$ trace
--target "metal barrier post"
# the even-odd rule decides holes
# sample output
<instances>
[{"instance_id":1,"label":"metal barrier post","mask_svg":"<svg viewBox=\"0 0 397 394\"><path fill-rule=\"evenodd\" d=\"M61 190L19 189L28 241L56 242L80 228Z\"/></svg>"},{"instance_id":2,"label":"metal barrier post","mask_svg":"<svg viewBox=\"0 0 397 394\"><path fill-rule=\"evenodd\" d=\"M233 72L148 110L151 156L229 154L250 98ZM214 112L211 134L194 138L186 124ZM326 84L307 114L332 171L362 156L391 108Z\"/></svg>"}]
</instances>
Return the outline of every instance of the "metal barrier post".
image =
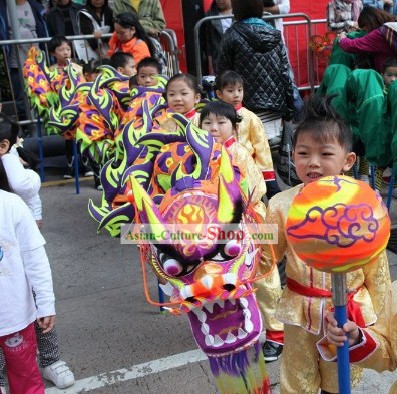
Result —
<instances>
[{"instance_id":1,"label":"metal barrier post","mask_svg":"<svg viewBox=\"0 0 397 394\"><path fill-rule=\"evenodd\" d=\"M46 181L45 180L44 165L44 153L42 135L42 125L40 117L38 115L37 119L37 123L38 141L38 147L40 162L40 177L42 182Z\"/></svg>"},{"instance_id":2,"label":"metal barrier post","mask_svg":"<svg viewBox=\"0 0 397 394\"><path fill-rule=\"evenodd\" d=\"M77 144L74 138L73 141L73 150L74 166L75 184L76 194L79 194L80 192L79 181L79 159L77 147Z\"/></svg>"}]
</instances>

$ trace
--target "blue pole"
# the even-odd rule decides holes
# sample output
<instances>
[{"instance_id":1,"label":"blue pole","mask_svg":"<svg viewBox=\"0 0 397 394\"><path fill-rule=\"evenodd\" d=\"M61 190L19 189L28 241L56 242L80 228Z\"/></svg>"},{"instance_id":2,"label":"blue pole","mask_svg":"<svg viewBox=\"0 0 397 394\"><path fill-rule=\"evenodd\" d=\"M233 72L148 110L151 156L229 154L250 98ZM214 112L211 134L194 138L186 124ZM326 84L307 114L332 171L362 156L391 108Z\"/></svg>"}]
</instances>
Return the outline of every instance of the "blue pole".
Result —
<instances>
[{"instance_id":1,"label":"blue pole","mask_svg":"<svg viewBox=\"0 0 397 394\"><path fill-rule=\"evenodd\" d=\"M347 302L347 297L346 274L342 273L333 274L331 275L332 279L332 297L335 308L335 317L338 323L338 327L342 327L347 321L347 310L346 306ZM337 349L337 366L338 374L339 394L351 394L350 379L349 349L347 340L343 346Z\"/></svg>"},{"instance_id":2,"label":"blue pole","mask_svg":"<svg viewBox=\"0 0 397 394\"><path fill-rule=\"evenodd\" d=\"M374 191L376 187L375 186L375 166L372 164L370 164L370 186L371 186Z\"/></svg>"},{"instance_id":3,"label":"blue pole","mask_svg":"<svg viewBox=\"0 0 397 394\"><path fill-rule=\"evenodd\" d=\"M164 303L165 301L165 297L164 293L160 287L160 285L158 282L158 291L159 303ZM160 312L164 312L164 308L162 307L160 307Z\"/></svg>"},{"instance_id":4,"label":"blue pole","mask_svg":"<svg viewBox=\"0 0 397 394\"><path fill-rule=\"evenodd\" d=\"M44 182L45 180L44 165L44 159L43 146L41 121L39 115L37 118L38 139L38 147L40 163L40 174L41 182Z\"/></svg>"},{"instance_id":5,"label":"blue pole","mask_svg":"<svg viewBox=\"0 0 397 394\"><path fill-rule=\"evenodd\" d=\"M391 203L395 180L395 172L393 167L388 190L386 206L390 214Z\"/></svg>"},{"instance_id":6,"label":"blue pole","mask_svg":"<svg viewBox=\"0 0 397 394\"><path fill-rule=\"evenodd\" d=\"M76 194L79 194L79 162L78 157L77 144L75 140L73 138L73 150L74 164L75 180L75 184Z\"/></svg>"}]
</instances>

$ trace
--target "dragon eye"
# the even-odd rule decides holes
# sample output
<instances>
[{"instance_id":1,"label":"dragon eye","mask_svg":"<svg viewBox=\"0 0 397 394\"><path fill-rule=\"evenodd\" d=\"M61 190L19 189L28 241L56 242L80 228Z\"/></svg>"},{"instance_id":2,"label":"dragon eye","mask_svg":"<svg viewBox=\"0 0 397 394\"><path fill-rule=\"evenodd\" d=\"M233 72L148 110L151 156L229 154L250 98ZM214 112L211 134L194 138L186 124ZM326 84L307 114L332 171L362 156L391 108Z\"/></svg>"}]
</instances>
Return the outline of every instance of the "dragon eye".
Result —
<instances>
[{"instance_id":1,"label":"dragon eye","mask_svg":"<svg viewBox=\"0 0 397 394\"><path fill-rule=\"evenodd\" d=\"M224 251L227 256L233 257L238 256L241 252L241 244L239 241L235 240L230 240L232 241L227 242L224 248Z\"/></svg>"},{"instance_id":2,"label":"dragon eye","mask_svg":"<svg viewBox=\"0 0 397 394\"><path fill-rule=\"evenodd\" d=\"M166 273L171 276L175 276L180 274L182 272L183 268L179 262L177 260L173 259L167 259L163 264L163 268Z\"/></svg>"}]
</instances>

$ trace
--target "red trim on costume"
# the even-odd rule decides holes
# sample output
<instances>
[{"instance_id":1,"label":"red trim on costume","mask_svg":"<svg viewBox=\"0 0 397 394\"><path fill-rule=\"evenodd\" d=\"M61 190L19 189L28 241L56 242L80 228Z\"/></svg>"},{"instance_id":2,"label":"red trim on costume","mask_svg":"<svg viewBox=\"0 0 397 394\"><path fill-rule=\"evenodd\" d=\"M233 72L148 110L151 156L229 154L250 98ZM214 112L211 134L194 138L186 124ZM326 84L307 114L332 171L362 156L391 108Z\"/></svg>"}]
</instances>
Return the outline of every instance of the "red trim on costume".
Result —
<instances>
[{"instance_id":1,"label":"red trim on costume","mask_svg":"<svg viewBox=\"0 0 397 394\"><path fill-rule=\"evenodd\" d=\"M324 298L331 298L332 294L330 291L318 288L306 286L299 283L292 279L287 277L287 287L292 291L298 294L309 297ZM347 305L347 312L348 318L356 323L360 327L365 327L365 321L362 314L359 304L353 299L353 295L358 291L356 290L352 292L349 292L348 296Z\"/></svg>"},{"instance_id":2,"label":"red trim on costume","mask_svg":"<svg viewBox=\"0 0 397 394\"><path fill-rule=\"evenodd\" d=\"M363 330L362 331L363 335L365 336L366 342L366 343L361 346L358 346L353 349L350 350L349 355L350 362L357 362L361 361L367 357L376 349L377 345L373 337Z\"/></svg>"},{"instance_id":3,"label":"red trim on costume","mask_svg":"<svg viewBox=\"0 0 397 394\"><path fill-rule=\"evenodd\" d=\"M267 181L272 181L276 179L275 175L275 171L273 170L264 170L266 171L262 171L262 175L264 180Z\"/></svg>"},{"instance_id":4,"label":"red trim on costume","mask_svg":"<svg viewBox=\"0 0 397 394\"><path fill-rule=\"evenodd\" d=\"M272 331L266 330L266 340L268 341L277 343L283 345L284 343L284 331Z\"/></svg>"},{"instance_id":5,"label":"red trim on costume","mask_svg":"<svg viewBox=\"0 0 397 394\"><path fill-rule=\"evenodd\" d=\"M224 142L224 146L227 148L228 148L233 145L236 141L236 139L232 136L230 137Z\"/></svg>"},{"instance_id":6,"label":"red trim on costume","mask_svg":"<svg viewBox=\"0 0 397 394\"><path fill-rule=\"evenodd\" d=\"M239 104L233 108L237 111L240 110L243 106L243 104L241 103Z\"/></svg>"},{"instance_id":7,"label":"red trim on costume","mask_svg":"<svg viewBox=\"0 0 397 394\"><path fill-rule=\"evenodd\" d=\"M196 113L197 112L195 108L192 108L192 109L187 112L188 113L182 114L188 119L194 118L193 117Z\"/></svg>"}]
</instances>

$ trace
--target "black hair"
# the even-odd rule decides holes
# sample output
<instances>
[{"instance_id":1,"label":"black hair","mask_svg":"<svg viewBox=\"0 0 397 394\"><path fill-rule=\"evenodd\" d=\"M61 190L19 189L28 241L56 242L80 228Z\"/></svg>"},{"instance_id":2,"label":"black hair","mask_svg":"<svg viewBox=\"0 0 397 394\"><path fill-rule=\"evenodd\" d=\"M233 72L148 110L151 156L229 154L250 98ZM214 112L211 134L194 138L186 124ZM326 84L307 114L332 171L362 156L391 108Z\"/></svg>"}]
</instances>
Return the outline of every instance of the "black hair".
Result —
<instances>
[{"instance_id":1,"label":"black hair","mask_svg":"<svg viewBox=\"0 0 397 394\"><path fill-rule=\"evenodd\" d=\"M203 94L203 90L201 86L200 85L199 86L195 77L189 74L183 73L179 73L174 75L168 80L165 90L166 95L168 93L168 89L171 83L178 80L183 80L189 87L190 88L195 91L195 93Z\"/></svg>"},{"instance_id":2,"label":"black hair","mask_svg":"<svg viewBox=\"0 0 397 394\"><path fill-rule=\"evenodd\" d=\"M48 50L51 54L55 52L56 48L57 48L63 44L63 43L67 43L72 51L73 49L73 47L71 41L66 38L65 36L57 35L51 38L47 45L48 49Z\"/></svg>"},{"instance_id":3,"label":"black hair","mask_svg":"<svg viewBox=\"0 0 397 394\"><path fill-rule=\"evenodd\" d=\"M0 160L0 189L8 192L12 192L11 188L9 184L7 174L4 167L2 160Z\"/></svg>"},{"instance_id":4,"label":"black hair","mask_svg":"<svg viewBox=\"0 0 397 394\"><path fill-rule=\"evenodd\" d=\"M352 149L352 134L349 127L331 105L331 101L337 95L332 95L320 97L317 95L311 95L305 102L302 113L302 118L301 122L296 129L292 139L293 148L295 149L298 139L301 135L309 134L318 141L322 143L328 142L331 140L336 139L340 145L346 152L350 152Z\"/></svg>"},{"instance_id":5,"label":"black hair","mask_svg":"<svg viewBox=\"0 0 397 394\"><path fill-rule=\"evenodd\" d=\"M9 152L12 146L16 145L18 135L20 130L18 124L12 120L4 113L0 113L0 142L4 140L9 140ZM37 155L19 146L17 149L18 154L22 160L24 160L30 167L34 169L40 161Z\"/></svg>"},{"instance_id":6,"label":"black hair","mask_svg":"<svg viewBox=\"0 0 397 394\"><path fill-rule=\"evenodd\" d=\"M388 58L384 63L382 69L382 73L385 73L387 69L387 68L392 67L397 67L397 58L391 57L393 58Z\"/></svg>"},{"instance_id":7,"label":"black hair","mask_svg":"<svg viewBox=\"0 0 397 394\"><path fill-rule=\"evenodd\" d=\"M241 122L241 117L237 113L233 106L222 101L212 101L204 106L201 111L200 116L200 128L202 125L202 121L206 118L211 114L218 116L223 116L230 120L234 128L236 128L237 123Z\"/></svg>"},{"instance_id":8,"label":"black hair","mask_svg":"<svg viewBox=\"0 0 397 394\"><path fill-rule=\"evenodd\" d=\"M154 56L155 50L153 45L148 35L147 35L136 14L129 12L121 13L114 17L114 22L125 28L129 28L134 27L136 31L136 37L144 41L147 45L149 49L151 56Z\"/></svg>"},{"instance_id":9,"label":"black hair","mask_svg":"<svg viewBox=\"0 0 397 394\"><path fill-rule=\"evenodd\" d=\"M85 4L85 8L95 11L96 11L96 7L93 6L92 1L93 0L87 0ZM103 9L107 8L108 4L108 0L104 0L104 2L102 6L102 10Z\"/></svg>"},{"instance_id":10,"label":"black hair","mask_svg":"<svg viewBox=\"0 0 397 394\"><path fill-rule=\"evenodd\" d=\"M145 58L144 58L138 63L137 68L137 73L139 73L139 70L143 67L151 67L156 68L156 69L159 75L162 71L162 67L160 63L155 59L151 57L147 57Z\"/></svg>"},{"instance_id":11,"label":"black hair","mask_svg":"<svg viewBox=\"0 0 397 394\"><path fill-rule=\"evenodd\" d=\"M129 80L129 88L130 90L135 87L138 86L137 77L137 75L133 75L135 76L131 76Z\"/></svg>"},{"instance_id":12,"label":"black hair","mask_svg":"<svg viewBox=\"0 0 397 394\"><path fill-rule=\"evenodd\" d=\"M0 141L7 140L9 141L10 145L10 146L9 150L17 141L18 134L20 130L18 124L10 119L6 114L2 113L0 113Z\"/></svg>"},{"instance_id":13,"label":"black hair","mask_svg":"<svg viewBox=\"0 0 397 394\"><path fill-rule=\"evenodd\" d=\"M84 60L80 63L82 67L83 74L87 73L89 74L93 73L97 71L98 67L102 65L102 63L100 60L92 59L88 60L90 61L84 61Z\"/></svg>"},{"instance_id":14,"label":"black hair","mask_svg":"<svg viewBox=\"0 0 397 394\"><path fill-rule=\"evenodd\" d=\"M234 16L237 22L245 19L254 17L258 18L262 18L263 14L263 0L232 0L232 7Z\"/></svg>"},{"instance_id":15,"label":"black hair","mask_svg":"<svg viewBox=\"0 0 397 394\"><path fill-rule=\"evenodd\" d=\"M129 60L129 59L133 59L133 57L130 53L126 52L124 52L118 51L120 52L115 52L111 57L109 63L109 65L116 69L120 67L123 68L125 67Z\"/></svg>"},{"instance_id":16,"label":"black hair","mask_svg":"<svg viewBox=\"0 0 397 394\"><path fill-rule=\"evenodd\" d=\"M216 89L221 91L223 89L227 86L229 85L234 86L238 84L244 84L243 78L236 71L230 70L226 70L216 77L216 83L215 81Z\"/></svg>"}]
</instances>

